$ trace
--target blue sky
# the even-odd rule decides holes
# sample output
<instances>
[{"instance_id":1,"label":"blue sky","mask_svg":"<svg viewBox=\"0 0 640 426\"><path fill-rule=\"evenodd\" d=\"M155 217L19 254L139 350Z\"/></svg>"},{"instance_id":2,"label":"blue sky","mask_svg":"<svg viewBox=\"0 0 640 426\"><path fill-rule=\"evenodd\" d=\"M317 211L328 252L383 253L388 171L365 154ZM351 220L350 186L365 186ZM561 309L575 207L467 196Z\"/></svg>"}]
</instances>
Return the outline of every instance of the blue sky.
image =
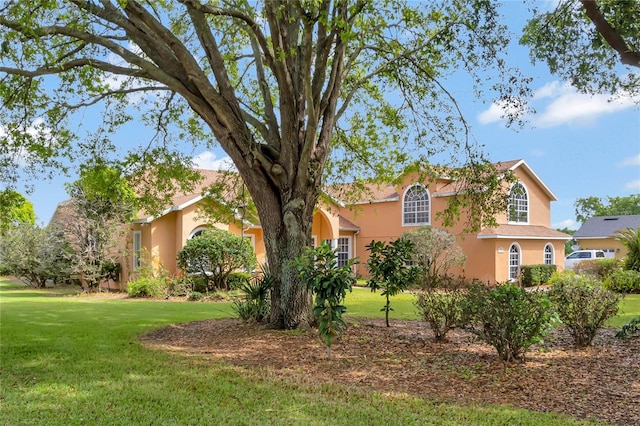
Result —
<instances>
[{"instance_id":1,"label":"blue sky","mask_svg":"<svg viewBox=\"0 0 640 426\"><path fill-rule=\"evenodd\" d=\"M523 128L507 128L501 119L499 107L473 98L468 90L452 91L456 97L476 139L483 147L490 160L497 162L523 158L559 199L551 205L551 227L556 228L568 227L574 229L580 225L575 222L574 205L575 199L591 196L605 198L609 196L625 196L640 193L640 110L630 98L611 102L606 95L590 96L579 94L564 82L548 73L544 64L531 65L527 49L514 43L509 52L509 63L520 67L525 74L535 77L531 86L535 94L530 104L537 112L527 117L527 122ZM35 191L25 195L34 205L39 224L48 224L58 202L68 199L63 182L72 181L75 177L59 176L51 180L23 182L19 190L24 191L25 185L33 185ZM516 1L503 3L503 12L514 32L519 32L528 15L526 6ZM193 153L197 165L204 168L216 168L227 156L220 150L196 149Z\"/></svg>"}]
</instances>

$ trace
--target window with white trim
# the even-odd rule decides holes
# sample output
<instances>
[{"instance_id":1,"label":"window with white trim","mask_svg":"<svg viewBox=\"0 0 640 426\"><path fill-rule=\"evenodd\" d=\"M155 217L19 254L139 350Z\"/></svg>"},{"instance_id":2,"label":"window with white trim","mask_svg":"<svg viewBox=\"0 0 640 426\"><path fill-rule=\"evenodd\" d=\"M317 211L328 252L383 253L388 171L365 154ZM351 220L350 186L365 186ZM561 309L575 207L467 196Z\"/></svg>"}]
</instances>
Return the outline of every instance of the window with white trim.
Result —
<instances>
[{"instance_id":1,"label":"window with white trim","mask_svg":"<svg viewBox=\"0 0 640 426\"><path fill-rule=\"evenodd\" d=\"M133 233L133 268L134 270L140 267L141 265L142 238L142 232L136 229Z\"/></svg>"},{"instance_id":2,"label":"window with white trim","mask_svg":"<svg viewBox=\"0 0 640 426\"><path fill-rule=\"evenodd\" d=\"M349 259L350 253L350 239L346 237L339 237L337 244L337 257L338 267L342 266L347 265Z\"/></svg>"},{"instance_id":3,"label":"window with white trim","mask_svg":"<svg viewBox=\"0 0 640 426\"><path fill-rule=\"evenodd\" d=\"M544 264L550 265L554 264L554 256L555 258L554 248L552 244L549 243L545 245L544 252Z\"/></svg>"},{"instance_id":4,"label":"window with white trim","mask_svg":"<svg viewBox=\"0 0 640 426\"><path fill-rule=\"evenodd\" d=\"M529 207L527 190L523 184L518 182L513 185L510 192L508 207L508 221L512 223L528 223L528 211Z\"/></svg>"},{"instance_id":5,"label":"window with white trim","mask_svg":"<svg viewBox=\"0 0 640 426\"><path fill-rule=\"evenodd\" d=\"M428 190L424 185L418 184L414 184L407 189L403 198L403 226L422 225L428 225L430 222L430 198Z\"/></svg>"},{"instance_id":6,"label":"window with white trim","mask_svg":"<svg viewBox=\"0 0 640 426\"><path fill-rule=\"evenodd\" d=\"M209 228L205 226L201 226L199 227L198 227L191 232L188 238L188 240L189 240L196 237L201 235L204 232L208 230L209 230Z\"/></svg>"},{"instance_id":7,"label":"window with white trim","mask_svg":"<svg viewBox=\"0 0 640 426\"><path fill-rule=\"evenodd\" d=\"M509 253L509 280L516 281L520 272L521 257L520 256L520 248L518 244L515 243L510 246Z\"/></svg>"}]
</instances>

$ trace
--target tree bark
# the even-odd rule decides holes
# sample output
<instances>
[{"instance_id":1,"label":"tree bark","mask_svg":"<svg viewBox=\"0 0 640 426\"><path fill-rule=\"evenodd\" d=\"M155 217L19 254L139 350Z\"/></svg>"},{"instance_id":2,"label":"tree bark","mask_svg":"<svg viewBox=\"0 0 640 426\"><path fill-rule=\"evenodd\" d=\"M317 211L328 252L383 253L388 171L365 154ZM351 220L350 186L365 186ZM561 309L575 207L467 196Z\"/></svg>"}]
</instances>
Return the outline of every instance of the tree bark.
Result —
<instances>
[{"instance_id":1,"label":"tree bark","mask_svg":"<svg viewBox=\"0 0 640 426\"><path fill-rule=\"evenodd\" d=\"M270 273L275 277L276 281L271 291L271 310L270 323L274 328L283 329L292 329L306 326L311 323L312 318L311 305L311 294L298 277L296 269L292 265L293 260L300 256L309 245L314 202L310 200L311 196L305 196L296 198L281 206L275 205L267 206L269 201L258 195L259 200L254 202L263 204L261 220Z\"/></svg>"}]
</instances>

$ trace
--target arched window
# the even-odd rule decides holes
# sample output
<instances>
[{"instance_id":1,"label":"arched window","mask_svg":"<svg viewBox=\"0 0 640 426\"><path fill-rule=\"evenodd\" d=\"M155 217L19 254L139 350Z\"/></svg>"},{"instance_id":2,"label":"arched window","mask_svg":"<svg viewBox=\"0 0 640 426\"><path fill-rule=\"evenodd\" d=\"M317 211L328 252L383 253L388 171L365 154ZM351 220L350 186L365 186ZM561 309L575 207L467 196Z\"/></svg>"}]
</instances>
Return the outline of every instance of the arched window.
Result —
<instances>
[{"instance_id":1,"label":"arched window","mask_svg":"<svg viewBox=\"0 0 640 426\"><path fill-rule=\"evenodd\" d=\"M518 182L513 185L510 192L510 196L508 206L508 221L514 223L528 223L528 194L526 188L522 183Z\"/></svg>"},{"instance_id":2,"label":"arched window","mask_svg":"<svg viewBox=\"0 0 640 426\"><path fill-rule=\"evenodd\" d=\"M554 258L555 256L553 244L549 243L545 245L544 252L544 264L550 265L554 264Z\"/></svg>"},{"instance_id":3,"label":"arched window","mask_svg":"<svg viewBox=\"0 0 640 426\"><path fill-rule=\"evenodd\" d=\"M188 238L188 240L189 240L196 237L200 235L204 232L208 230L209 228L205 226L202 226L198 227L191 232Z\"/></svg>"},{"instance_id":4,"label":"arched window","mask_svg":"<svg viewBox=\"0 0 640 426\"><path fill-rule=\"evenodd\" d=\"M518 244L515 243L510 246L509 253L509 280L516 281L520 272L520 265L521 259L520 252L520 248Z\"/></svg>"},{"instance_id":5,"label":"arched window","mask_svg":"<svg viewBox=\"0 0 640 426\"><path fill-rule=\"evenodd\" d=\"M403 226L426 225L430 223L430 200L429 193L426 187L420 184L414 184L407 189L403 198Z\"/></svg>"}]
</instances>

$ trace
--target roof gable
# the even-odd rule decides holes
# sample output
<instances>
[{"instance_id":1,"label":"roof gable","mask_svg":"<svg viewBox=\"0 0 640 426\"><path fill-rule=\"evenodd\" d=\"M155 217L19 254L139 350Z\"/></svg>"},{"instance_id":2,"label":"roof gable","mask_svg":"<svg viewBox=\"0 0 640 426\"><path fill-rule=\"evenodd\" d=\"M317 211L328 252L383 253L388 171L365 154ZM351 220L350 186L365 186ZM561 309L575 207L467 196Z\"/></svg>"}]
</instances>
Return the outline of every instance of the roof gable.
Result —
<instances>
[{"instance_id":1,"label":"roof gable","mask_svg":"<svg viewBox=\"0 0 640 426\"><path fill-rule=\"evenodd\" d=\"M365 190L360 199L352 202L344 203L349 205L365 204L394 201L400 200L400 195L397 189L402 185L370 183L364 183ZM518 170L527 174L543 191L552 201L557 201L556 196L523 159L519 159L494 163L498 172L514 171ZM450 178L443 175L444 168L435 180L439 181L438 189L432 192L432 196L436 197L441 196L449 196L456 193L453 182ZM328 189L332 196L339 199L341 193L349 193L350 184L341 184ZM410 176L412 174L405 174L404 179Z\"/></svg>"},{"instance_id":2,"label":"roof gable","mask_svg":"<svg viewBox=\"0 0 640 426\"><path fill-rule=\"evenodd\" d=\"M518 169L525 171L540 187L547 195L551 201L557 201L557 197L555 195L550 189L539 177L524 160L520 159L521 160L515 160L502 163L497 163L498 169L502 168L504 170L510 170L514 172Z\"/></svg>"}]
</instances>

